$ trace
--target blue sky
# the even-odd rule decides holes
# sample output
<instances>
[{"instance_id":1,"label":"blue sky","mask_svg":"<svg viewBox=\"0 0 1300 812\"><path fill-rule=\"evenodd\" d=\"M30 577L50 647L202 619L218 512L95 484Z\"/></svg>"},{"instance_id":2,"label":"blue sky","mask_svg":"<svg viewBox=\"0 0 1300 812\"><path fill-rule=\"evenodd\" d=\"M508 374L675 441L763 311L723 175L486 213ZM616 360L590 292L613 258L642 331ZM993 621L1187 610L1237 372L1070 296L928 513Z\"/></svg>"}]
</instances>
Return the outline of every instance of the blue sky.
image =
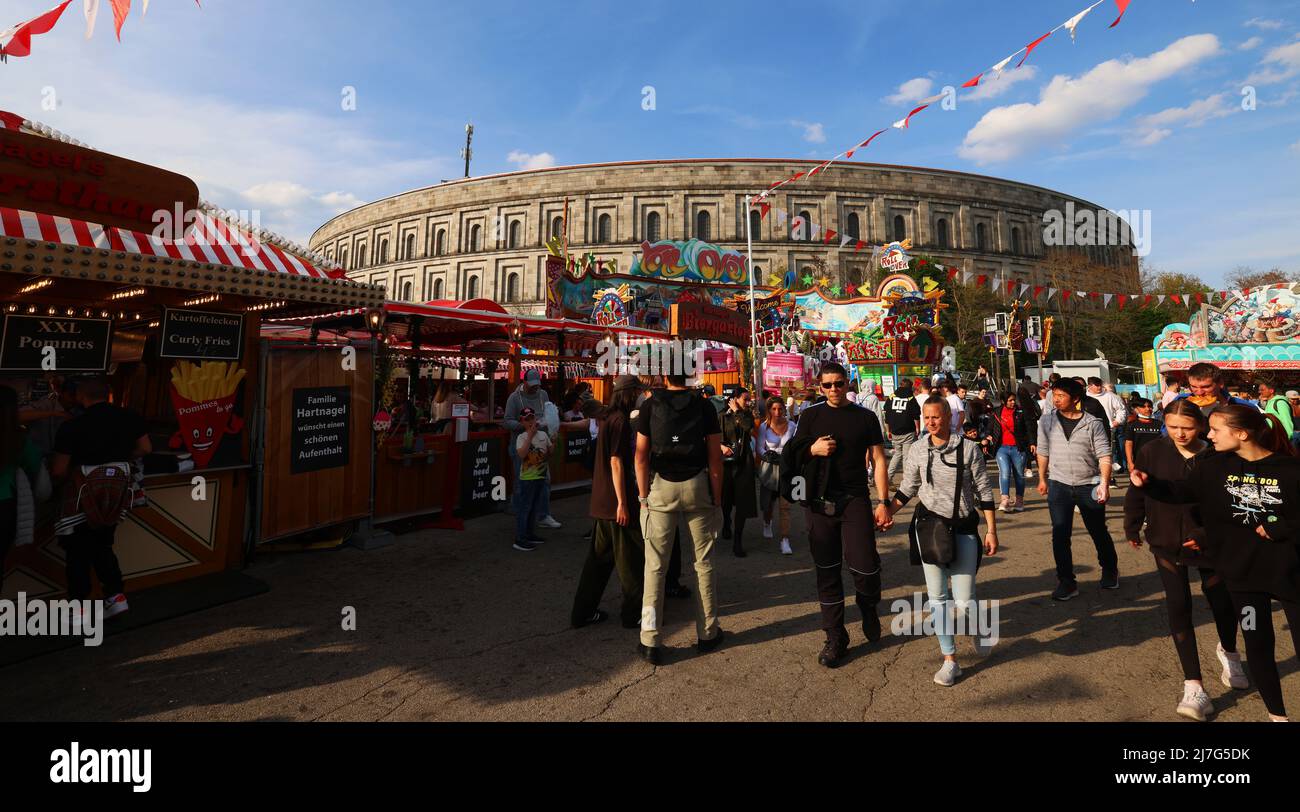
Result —
<instances>
[{"instance_id":1,"label":"blue sky","mask_svg":"<svg viewBox=\"0 0 1300 812\"><path fill-rule=\"evenodd\" d=\"M0 107L50 124L101 149L188 173L206 196L226 207L260 210L262 224L302 241L330 215L367 200L459 176L464 123L476 124L474 175L540 165L680 157L827 158L906 114L914 97L964 82L1083 9L1088 0L807 2L495 3L208 0L201 11L187 0L154 0L146 18L133 11L120 45L113 40L106 3L95 38L84 41L78 1L55 31L35 40L33 56L0 66ZM1134 0L1124 22L1113 31L1114 1L1108 0L1080 24L1076 44L1061 30L1036 50L1023 71L1005 74L984 99L960 97L956 110L927 109L906 132L891 132L858 156L865 160L971 171L1048 186L1115 209L1152 211L1152 266L1196 274L1215 286L1238 264L1300 270L1300 0ZM48 9L53 0L4 0L0 27ZM356 88L356 111L340 109L344 87ZM656 110L642 110L642 87L655 87ZM1255 87L1257 109L1242 110L1242 88Z\"/></svg>"}]
</instances>

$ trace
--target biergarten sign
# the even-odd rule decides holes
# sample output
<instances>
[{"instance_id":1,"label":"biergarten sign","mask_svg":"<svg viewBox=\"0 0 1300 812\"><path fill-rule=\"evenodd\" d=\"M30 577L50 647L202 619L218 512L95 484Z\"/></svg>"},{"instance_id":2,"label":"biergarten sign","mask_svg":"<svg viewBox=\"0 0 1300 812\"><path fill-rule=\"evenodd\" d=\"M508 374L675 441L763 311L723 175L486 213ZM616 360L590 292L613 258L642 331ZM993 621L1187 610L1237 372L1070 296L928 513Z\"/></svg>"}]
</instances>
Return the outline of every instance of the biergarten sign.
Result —
<instances>
[{"instance_id":1,"label":"biergarten sign","mask_svg":"<svg viewBox=\"0 0 1300 812\"><path fill-rule=\"evenodd\" d=\"M239 360L242 355L244 318L239 314L166 308L163 316L160 345L160 356L164 358L199 360Z\"/></svg>"},{"instance_id":2,"label":"biergarten sign","mask_svg":"<svg viewBox=\"0 0 1300 812\"><path fill-rule=\"evenodd\" d=\"M111 320L35 315L5 314L3 335L0 339L0 371L13 372L35 372L46 371L69 372L102 372L107 369L112 339Z\"/></svg>"},{"instance_id":3,"label":"biergarten sign","mask_svg":"<svg viewBox=\"0 0 1300 812\"><path fill-rule=\"evenodd\" d=\"M681 339L711 340L736 346L747 347L751 342L750 323L746 317L735 311L701 302L682 302L671 306L671 331L674 336Z\"/></svg>"}]
</instances>

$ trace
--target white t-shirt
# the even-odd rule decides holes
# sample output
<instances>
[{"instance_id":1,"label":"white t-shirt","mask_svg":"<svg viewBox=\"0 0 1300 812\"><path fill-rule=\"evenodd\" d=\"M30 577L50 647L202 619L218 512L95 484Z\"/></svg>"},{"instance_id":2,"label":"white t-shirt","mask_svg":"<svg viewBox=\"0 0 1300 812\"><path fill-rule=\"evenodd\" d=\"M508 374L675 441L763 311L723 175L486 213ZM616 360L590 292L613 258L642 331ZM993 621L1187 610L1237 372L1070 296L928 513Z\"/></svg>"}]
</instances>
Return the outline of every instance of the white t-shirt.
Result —
<instances>
[{"instance_id":1,"label":"white t-shirt","mask_svg":"<svg viewBox=\"0 0 1300 812\"><path fill-rule=\"evenodd\" d=\"M946 397L952 411L951 426L953 432L958 433L960 432L964 417L964 402L955 394L950 394Z\"/></svg>"},{"instance_id":2,"label":"white t-shirt","mask_svg":"<svg viewBox=\"0 0 1300 812\"><path fill-rule=\"evenodd\" d=\"M789 439L793 437L797 427L796 421L788 419L786 432L778 437L766 421L761 424L758 438L760 453L775 452L780 453Z\"/></svg>"}]
</instances>

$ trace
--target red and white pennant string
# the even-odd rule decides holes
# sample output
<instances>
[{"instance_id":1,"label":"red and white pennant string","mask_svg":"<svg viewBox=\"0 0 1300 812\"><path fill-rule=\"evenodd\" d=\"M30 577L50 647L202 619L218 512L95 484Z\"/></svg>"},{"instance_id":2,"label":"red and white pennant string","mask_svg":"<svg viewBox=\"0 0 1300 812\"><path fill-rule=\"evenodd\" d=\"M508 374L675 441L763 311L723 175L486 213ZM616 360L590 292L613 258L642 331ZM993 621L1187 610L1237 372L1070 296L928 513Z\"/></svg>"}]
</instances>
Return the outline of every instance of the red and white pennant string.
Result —
<instances>
[{"instance_id":1,"label":"red and white pennant string","mask_svg":"<svg viewBox=\"0 0 1300 812\"><path fill-rule=\"evenodd\" d=\"M774 183L754 198L754 205L760 205L776 190L806 177L811 177L826 171L836 160L852 158L855 152L865 149L876 139L891 130L908 130L913 117L945 97L942 93L919 101L907 115L890 126L879 130L857 144L806 172L800 171L789 177ZM974 88L985 82L998 78L1017 55L1021 57L1015 68L1023 66L1032 52L1051 36L1063 29L1068 30L1074 41L1077 29L1084 18L1107 0L1098 0L1060 25L1021 48L986 71L980 73L963 84L961 88ZM1114 0L1119 14L1109 28L1117 27L1131 4L1131 0Z\"/></svg>"},{"instance_id":2,"label":"red and white pennant string","mask_svg":"<svg viewBox=\"0 0 1300 812\"><path fill-rule=\"evenodd\" d=\"M64 11L73 0L66 0L39 16L0 32L0 57L24 57L31 54L31 36L48 33L59 21ZM131 0L108 0L112 10L115 33L120 42L122 28L131 10ZM86 22L85 38L91 39L98 16L100 0L83 0L83 15ZM150 0L142 0L142 14L147 14ZM201 8L200 0L194 1Z\"/></svg>"}]
</instances>

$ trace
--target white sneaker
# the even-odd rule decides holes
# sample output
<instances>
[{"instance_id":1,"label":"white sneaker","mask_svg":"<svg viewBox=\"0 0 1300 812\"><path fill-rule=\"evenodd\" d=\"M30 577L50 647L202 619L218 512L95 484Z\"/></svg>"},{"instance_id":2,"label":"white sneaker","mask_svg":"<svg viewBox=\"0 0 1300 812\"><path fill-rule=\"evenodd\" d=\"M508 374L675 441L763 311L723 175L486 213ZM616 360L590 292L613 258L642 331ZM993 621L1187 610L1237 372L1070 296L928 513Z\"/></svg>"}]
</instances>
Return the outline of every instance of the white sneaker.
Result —
<instances>
[{"instance_id":1,"label":"white sneaker","mask_svg":"<svg viewBox=\"0 0 1300 812\"><path fill-rule=\"evenodd\" d=\"M783 555L792 555L792 549L788 538L782 538L780 545L780 550Z\"/></svg>"},{"instance_id":2,"label":"white sneaker","mask_svg":"<svg viewBox=\"0 0 1300 812\"><path fill-rule=\"evenodd\" d=\"M960 667L955 660L945 660L943 665L939 671L935 673L933 680L936 684L947 687L953 686L962 673Z\"/></svg>"},{"instance_id":3,"label":"white sneaker","mask_svg":"<svg viewBox=\"0 0 1300 812\"><path fill-rule=\"evenodd\" d=\"M537 521L538 526L550 529L558 529L562 527L562 524L556 520L553 516L548 515Z\"/></svg>"},{"instance_id":4,"label":"white sneaker","mask_svg":"<svg viewBox=\"0 0 1300 812\"><path fill-rule=\"evenodd\" d=\"M1239 655L1234 659L1230 657L1220 643L1217 647L1217 656L1224 669L1221 674L1221 682L1228 687L1239 690L1249 689L1249 680L1245 673Z\"/></svg>"},{"instance_id":5,"label":"white sneaker","mask_svg":"<svg viewBox=\"0 0 1300 812\"><path fill-rule=\"evenodd\" d=\"M1009 500L1007 497L1003 497L999 505L998 510L1001 512L1008 512L1009 508Z\"/></svg>"},{"instance_id":6,"label":"white sneaker","mask_svg":"<svg viewBox=\"0 0 1300 812\"><path fill-rule=\"evenodd\" d=\"M129 611L129 606L125 594L119 593L103 601L104 607L104 618L107 619L123 613Z\"/></svg>"},{"instance_id":7,"label":"white sneaker","mask_svg":"<svg viewBox=\"0 0 1300 812\"><path fill-rule=\"evenodd\" d=\"M771 522L765 522L763 529L763 538L768 539L773 538L773 531Z\"/></svg>"},{"instance_id":8,"label":"white sneaker","mask_svg":"<svg viewBox=\"0 0 1300 812\"><path fill-rule=\"evenodd\" d=\"M1178 715L1201 722L1207 721L1208 715L1214 713L1214 708L1209 697L1203 689L1187 686L1182 699L1177 708Z\"/></svg>"}]
</instances>

